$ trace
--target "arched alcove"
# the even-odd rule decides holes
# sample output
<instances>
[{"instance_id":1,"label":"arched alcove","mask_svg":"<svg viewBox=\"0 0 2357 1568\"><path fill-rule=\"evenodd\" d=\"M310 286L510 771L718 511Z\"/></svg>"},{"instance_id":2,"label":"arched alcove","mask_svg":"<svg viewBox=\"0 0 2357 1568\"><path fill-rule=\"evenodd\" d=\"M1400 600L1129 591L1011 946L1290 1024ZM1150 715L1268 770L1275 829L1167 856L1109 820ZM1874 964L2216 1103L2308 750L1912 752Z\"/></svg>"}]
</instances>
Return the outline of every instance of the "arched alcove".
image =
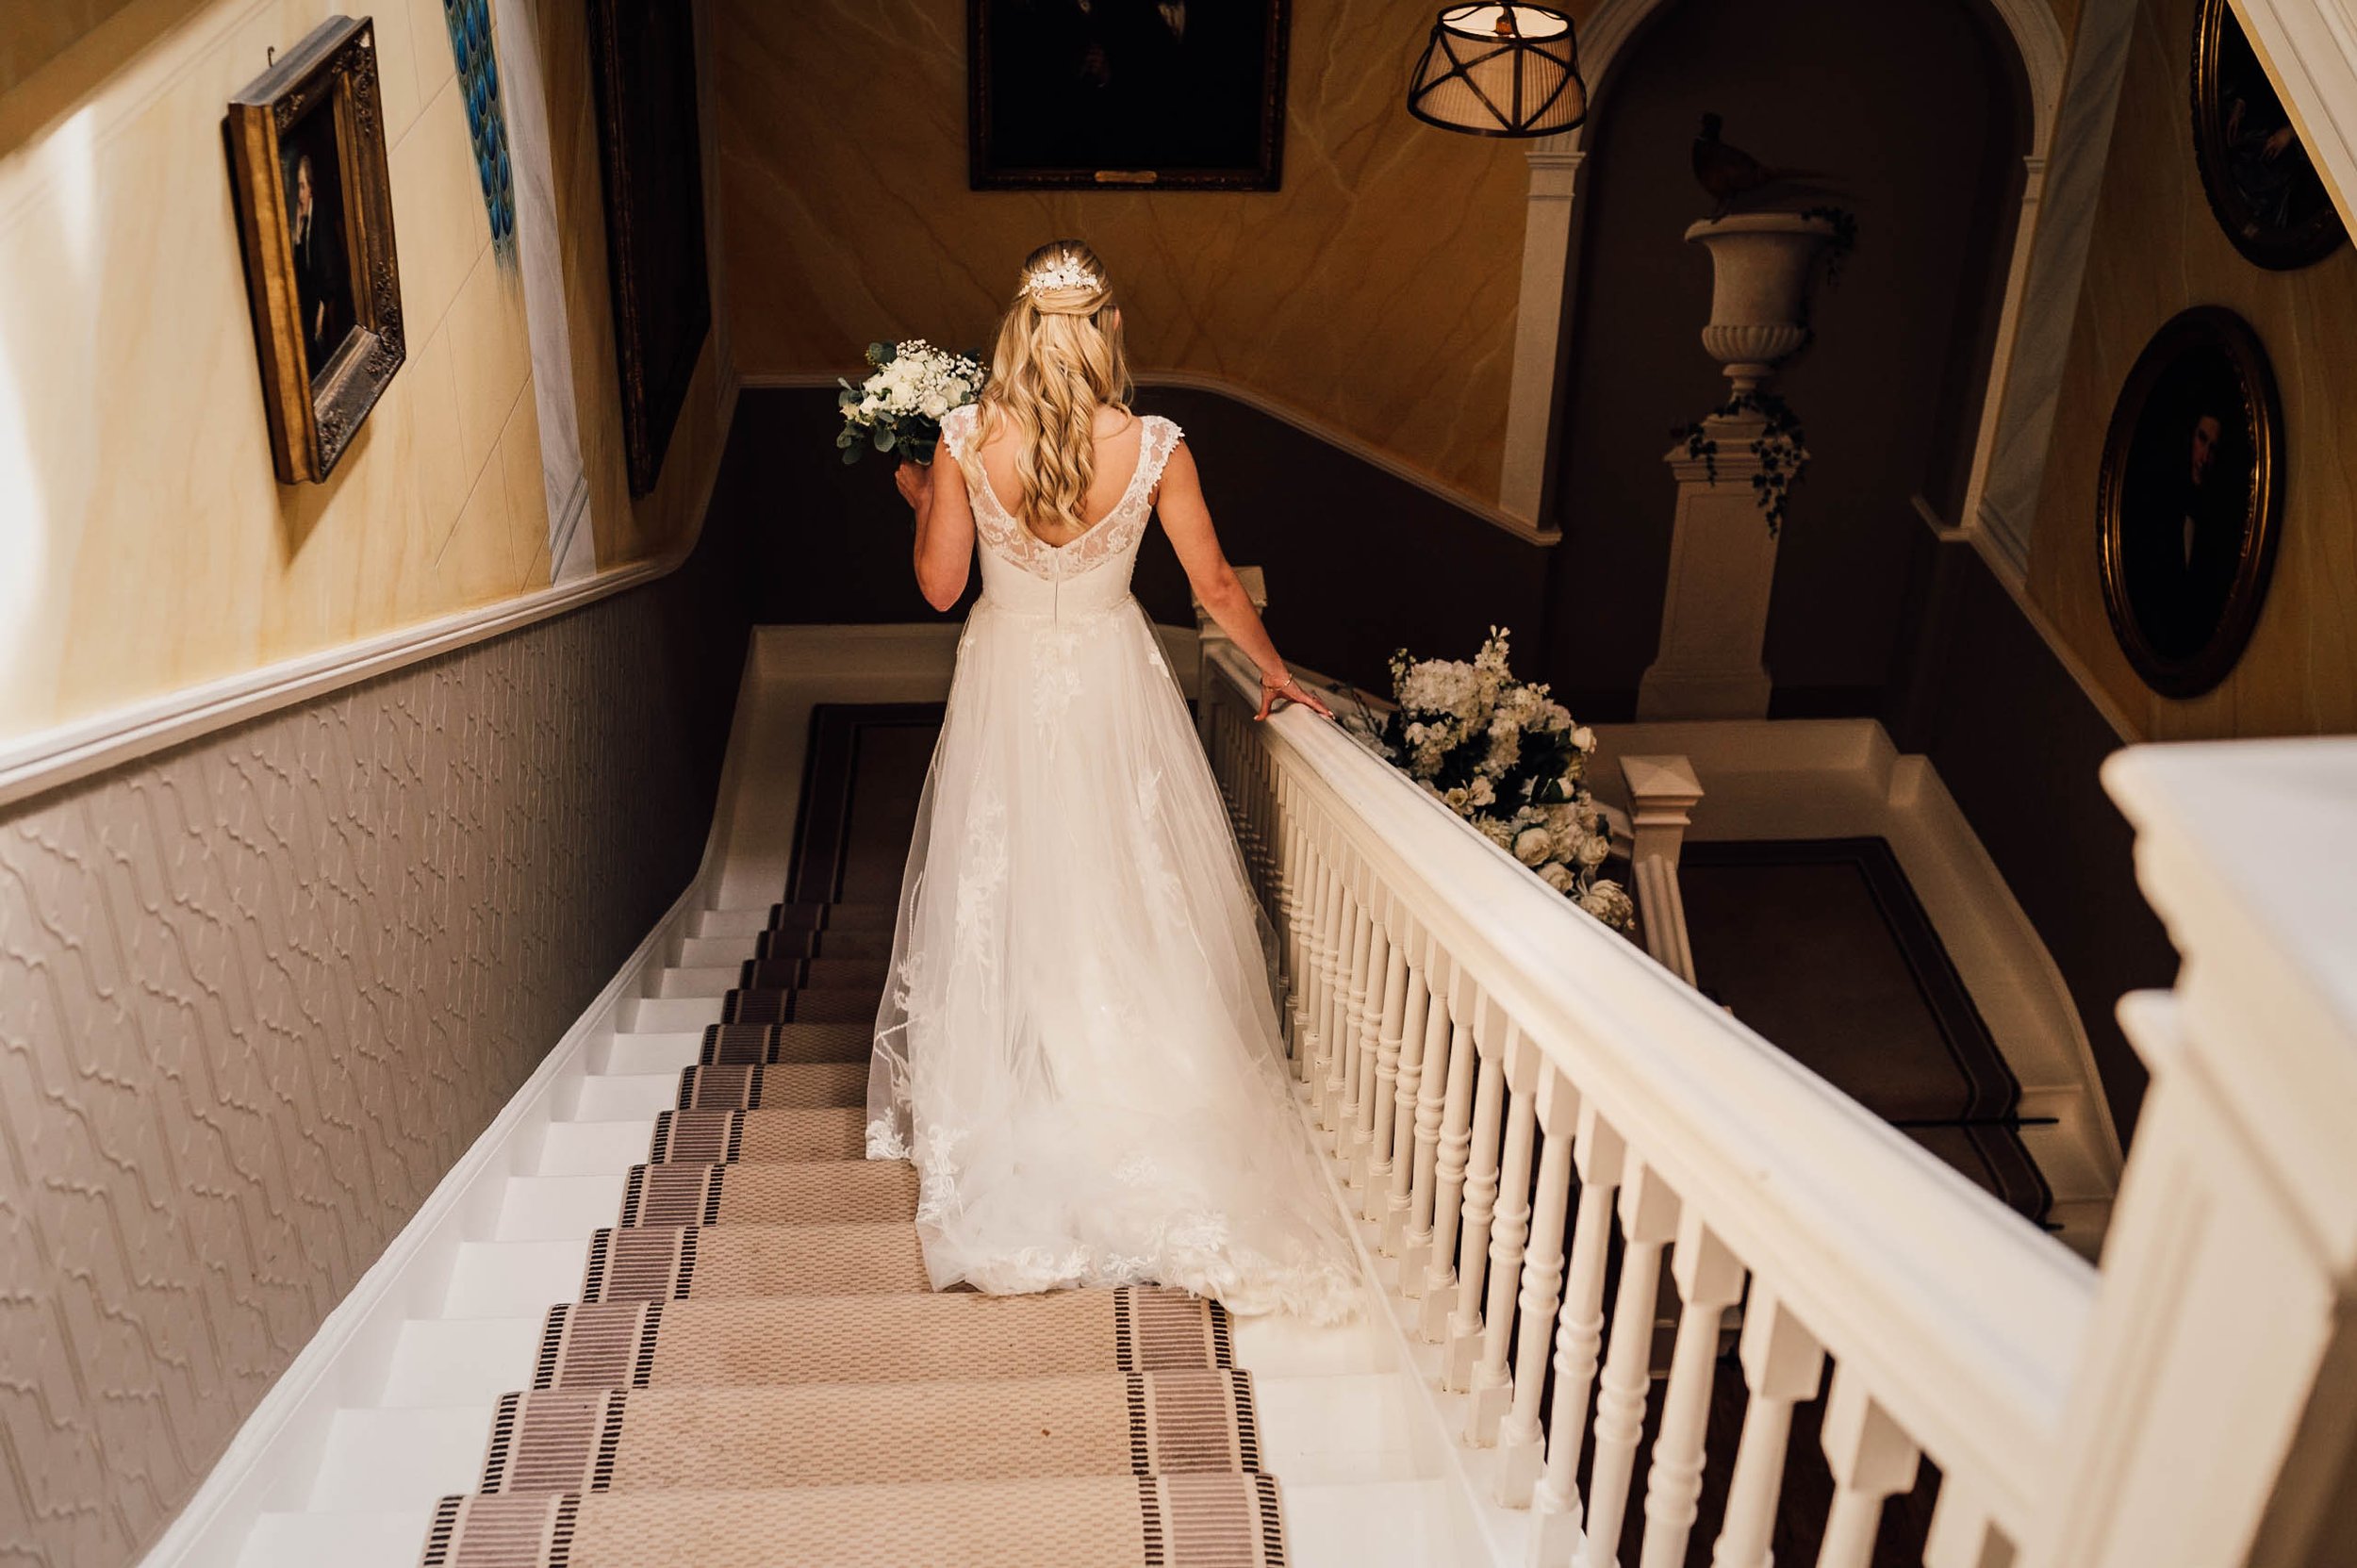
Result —
<instances>
[{"instance_id":1,"label":"arched alcove","mask_svg":"<svg viewBox=\"0 0 2357 1568\"><path fill-rule=\"evenodd\" d=\"M1778 385L1805 420L1816 463L1792 498L1767 649L1782 712L1872 711L1900 657L1911 572L1924 537L1920 512L1953 519L1964 507L2024 195L2025 163L2047 119L2015 30L1975 0L1817 0L1772 8L1732 0L1671 0L1608 42L1584 146L1557 396L1548 516L1563 531L1550 584L1547 674L1602 718L1624 711L1656 646L1674 493L1661 459L1673 427L1708 412L1726 387L1696 336L1709 310L1709 261L1679 235L1712 205L1689 175L1690 142L1705 109L1725 115L1728 139L1772 162L1824 171L1860 222L1861 244L1818 308L1819 341L1792 362Z\"/></svg>"}]
</instances>

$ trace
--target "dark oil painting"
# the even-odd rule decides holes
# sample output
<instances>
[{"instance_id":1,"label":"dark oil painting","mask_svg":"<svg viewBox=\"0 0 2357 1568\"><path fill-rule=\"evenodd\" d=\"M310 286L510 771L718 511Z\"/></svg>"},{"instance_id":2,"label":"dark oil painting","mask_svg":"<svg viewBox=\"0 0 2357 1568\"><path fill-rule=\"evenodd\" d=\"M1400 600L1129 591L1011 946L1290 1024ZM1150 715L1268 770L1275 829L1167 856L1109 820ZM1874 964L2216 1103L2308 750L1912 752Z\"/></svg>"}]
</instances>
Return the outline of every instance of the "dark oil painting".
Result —
<instances>
[{"instance_id":1,"label":"dark oil painting","mask_svg":"<svg viewBox=\"0 0 2357 1568\"><path fill-rule=\"evenodd\" d=\"M1117 187L1274 190L1279 187L1287 14L1284 0L969 0L970 178L975 189Z\"/></svg>"},{"instance_id":2,"label":"dark oil painting","mask_svg":"<svg viewBox=\"0 0 2357 1568\"><path fill-rule=\"evenodd\" d=\"M2197 162L2209 203L2230 239L2248 259L2271 270L2306 267L2337 248L2346 239L2345 227L2322 179L2240 23L2225 0L2200 0L2192 56L2192 111Z\"/></svg>"}]
</instances>

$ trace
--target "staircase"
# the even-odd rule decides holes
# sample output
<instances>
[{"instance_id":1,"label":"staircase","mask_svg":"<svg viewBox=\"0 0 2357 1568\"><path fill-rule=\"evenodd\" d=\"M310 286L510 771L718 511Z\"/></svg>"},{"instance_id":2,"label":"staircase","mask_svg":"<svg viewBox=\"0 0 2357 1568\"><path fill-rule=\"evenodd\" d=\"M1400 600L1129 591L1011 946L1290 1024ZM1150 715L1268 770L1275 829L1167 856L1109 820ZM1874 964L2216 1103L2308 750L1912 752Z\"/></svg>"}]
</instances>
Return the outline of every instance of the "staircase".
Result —
<instances>
[{"instance_id":1,"label":"staircase","mask_svg":"<svg viewBox=\"0 0 2357 1568\"><path fill-rule=\"evenodd\" d=\"M937 707L818 709L784 899L696 912L543 1126L437 1286L414 1286L381 1379L360 1376L324 1428L309 1475L278 1484L234 1560L242 1568L534 1568L623 1563L1356 1564L1455 1560L1439 1457L1419 1453L1409 1382L1376 1315L1342 1329L1240 1319L1183 1292L1147 1287L1003 1298L930 1289L914 1224L917 1183L908 1166L862 1158L867 1036L883 977L899 868ZM775 775L749 765L722 818L777 814ZM744 867L724 867L710 886L744 886ZM773 734L799 716L768 714Z\"/></svg>"}]
</instances>

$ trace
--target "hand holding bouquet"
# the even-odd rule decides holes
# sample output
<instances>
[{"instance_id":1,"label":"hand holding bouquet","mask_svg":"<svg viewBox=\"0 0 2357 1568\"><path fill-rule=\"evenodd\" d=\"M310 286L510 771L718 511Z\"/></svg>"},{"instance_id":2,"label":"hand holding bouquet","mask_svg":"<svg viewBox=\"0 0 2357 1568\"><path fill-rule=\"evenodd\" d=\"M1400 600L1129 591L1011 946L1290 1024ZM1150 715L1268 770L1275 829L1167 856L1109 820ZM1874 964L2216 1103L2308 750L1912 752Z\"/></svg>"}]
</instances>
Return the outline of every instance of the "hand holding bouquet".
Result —
<instances>
[{"instance_id":1,"label":"hand holding bouquet","mask_svg":"<svg viewBox=\"0 0 2357 1568\"><path fill-rule=\"evenodd\" d=\"M931 463L939 438L941 421L953 409L973 401L987 373L978 359L938 349L922 339L869 344L865 358L872 371L859 386L841 380L838 404L845 422L835 441L846 465L856 461L865 446L921 464Z\"/></svg>"}]
</instances>

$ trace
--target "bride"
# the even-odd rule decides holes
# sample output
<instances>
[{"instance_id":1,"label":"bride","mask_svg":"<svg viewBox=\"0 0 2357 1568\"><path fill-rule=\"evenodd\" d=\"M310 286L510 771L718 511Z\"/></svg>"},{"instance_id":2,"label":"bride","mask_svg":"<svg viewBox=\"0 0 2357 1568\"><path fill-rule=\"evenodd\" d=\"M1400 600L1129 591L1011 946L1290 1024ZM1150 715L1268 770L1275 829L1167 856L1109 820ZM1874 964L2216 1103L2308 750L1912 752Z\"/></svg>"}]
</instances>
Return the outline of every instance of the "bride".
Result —
<instances>
[{"instance_id":1,"label":"bride","mask_svg":"<svg viewBox=\"0 0 2357 1568\"><path fill-rule=\"evenodd\" d=\"M940 462L899 470L916 518L915 573L930 603L948 610L963 596L979 536L984 586L959 640L956 671L906 867L868 1093L868 1157L911 1159L920 1173L919 1228L931 1283L1001 1293L1153 1282L1190 1288L1240 1312L1286 1312L1328 1321L1350 1313L1358 1282L1344 1234L1292 1103L1270 982L1266 930L1188 711L1129 581L1149 517L1158 515L1202 603L1262 672L1261 718L1281 699L1332 716L1289 674L1218 545L1190 453L1171 421L1131 414L1118 309L1103 264L1084 243L1059 239L1032 253L1000 328L981 400L943 420Z\"/></svg>"}]
</instances>

